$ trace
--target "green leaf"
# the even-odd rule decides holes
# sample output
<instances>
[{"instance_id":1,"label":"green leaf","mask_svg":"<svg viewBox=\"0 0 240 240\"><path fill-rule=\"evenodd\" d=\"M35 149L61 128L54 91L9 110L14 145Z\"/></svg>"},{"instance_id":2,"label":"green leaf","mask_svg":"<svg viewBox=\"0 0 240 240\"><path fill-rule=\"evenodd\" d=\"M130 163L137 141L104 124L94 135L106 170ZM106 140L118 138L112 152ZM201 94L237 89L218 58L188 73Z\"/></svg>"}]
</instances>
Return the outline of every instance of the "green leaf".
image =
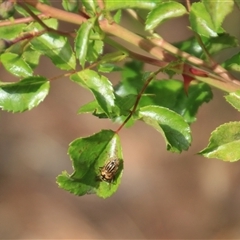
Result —
<instances>
[{"instance_id":1,"label":"green leaf","mask_svg":"<svg viewBox=\"0 0 240 240\"><path fill-rule=\"evenodd\" d=\"M119 111L115 104L114 100L115 98L113 91L112 83L105 77L100 75L96 72L92 70L86 69L75 74L71 75L71 80L72 80L77 83L88 89L94 94L95 98L100 106L104 111L110 118L115 115L115 113Z\"/></svg>"},{"instance_id":2,"label":"green leaf","mask_svg":"<svg viewBox=\"0 0 240 240\"><path fill-rule=\"evenodd\" d=\"M229 102L233 107L239 111L240 111L240 90L237 90L237 91L229 93L227 96L225 96L227 102Z\"/></svg>"},{"instance_id":3,"label":"green leaf","mask_svg":"<svg viewBox=\"0 0 240 240\"><path fill-rule=\"evenodd\" d=\"M155 106L151 106L141 107L139 111L139 115L143 120L143 121L155 128L159 132L162 134L166 142L167 150L178 153L182 152L182 150L187 150L191 143L191 131L189 126L184 120L181 116L169 109L163 107Z\"/></svg>"},{"instance_id":4,"label":"green leaf","mask_svg":"<svg viewBox=\"0 0 240 240\"><path fill-rule=\"evenodd\" d=\"M131 110L133 106L136 101L137 96L133 94L131 94L124 96L120 96L116 94L115 95L116 99L115 102L118 107L119 107L120 111L120 115L126 116L129 115Z\"/></svg>"},{"instance_id":5,"label":"green leaf","mask_svg":"<svg viewBox=\"0 0 240 240\"><path fill-rule=\"evenodd\" d=\"M209 54L212 55L216 54L227 48L232 48L238 46L238 40L234 37L226 33L223 33L218 35L220 36L207 38L206 37L202 37L202 41ZM198 42L198 40L194 37L192 37L187 40L178 43L174 45L182 50L202 59L206 59L207 57L203 54L205 54Z\"/></svg>"},{"instance_id":6,"label":"green leaf","mask_svg":"<svg viewBox=\"0 0 240 240\"><path fill-rule=\"evenodd\" d=\"M76 195L81 196L85 194L91 193L91 187L90 187L86 184L84 184L76 180L72 179L70 175L65 171L63 171L62 174L61 174L57 176L57 181L56 181L59 187L65 190L71 192L69 193L73 193Z\"/></svg>"},{"instance_id":7,"label":"green leaf","mask_svg":"<svg viewBox=\"0 0 240 240\"><path fill-rule=\"evenodd\" d=\"M81 1L82 3L85 8L85 10L91 17L95 16L97 5L96 1L94 0L83 0Z\"/></svg>"},{"instance_id":8,"label":"green leaf","mask_svg":"<svg viewBox=\"0 0 240 240\"><path fill-rule=\"evenodd\" d=\"M27 64L33 69L35 69L39 64L39 62L41 54L40 52L34 50L29 46L24 52L22 55L22 57Z\"/></svg>"},{"instance_id":9,"label":"green leaf","mask_svg":"<svg viewBox=\"0 0 240 240\"><path fill-rule=\"evenodd\" d=\"M126 123L124 126L125 128L129 128L129 127L133 126L137 119L138 121L139 117L135 118L132 116ZM118 124L120 125L126 120L126 116L122 115L120 116L119 116L113 119L113 122Z\"/></svg>"},{"instance_id":10,"label":"green leaf","mask_svg":"<svg viewBox=\"0 0 240 240\"><path fill-rule=\"evenodd\" d=\"M145 29L147 30L151 30L158 26L160 24L169 19L179 17L187 13L187 11L185 7L181 4L177 2L162 2L149 13L147 17Z\"/></svg>"},{"instance_id":11,"label":"green leaf","mask_svg":"<svg viewBox=\"0 0 240 240\"><path fill-rule=\"evenodd\" d=\"M93 19L91 19L81 24L81 25L77 32L77 35L75 39L75 43L74 48L76 53L76 57L79 59L80 65L84 68L85 63L88 50L89 38L91 31L94 25L94 21L91 20Z\"/></svg>"},{"instance_id":12,"label":"green leaf","mask_svg":"<svg viewBox=\"0 0 240 240\"><path fill-rule=\"evenodd\" d=\"M200 106L205 102L209 102L212 98L212 94L211 89L208 85L204 83L192 84L189 87L188 95L187 97L183 89L183 83L177 80L171 80L163 80L159 81L159 80L152 81L146 90L140 101L139 106L140 107L151 105L155 105L164 107L172 110L184 117L186 122L191 123L195 121L197 112Z\"/></svg>"},{"instance_id":13,"label":"green leaf","mask_svg":"<svg viewBox=\"0 0 240 240\"><path fill-rule=\"evenodd\" d=\"M175 46L181 50L186 52L197 57L198 57L202 56L203 52L202 48L199 44L197 39L195 38L197 37L192 37L188 39L174 44Z\"/></svg>"},{"instance_id":14,"label":"green leaf","mask_svg":"<svg viewBox=\"0 0 240 240\"><path fill-rule=\"evenodd\" d=\"M0 36L1 38L8 39L8 40L13 39L19 36L23 31L23 30L26 26L26 24L16 24L14 25L15 24L3 27L0 27Z\"/></svg>"},{"instance_id":15,"label":"green leaf","mask_svg":"<svg viewBox=\"0 0 240 240\"><path fill-rule=\"evenodd\" d=\"M103 109L101 108L96 100L93 101L88 103L80 107L78 111L78 114L87 113L91 113L95 116L99 118L108 118L108 117L105 113Z\"/></svg>"},{"instance_id":16,"label":"green leaf","mask_svg":"<svg viewBox=\"0 0 240 240\"><path fill-rule=\"evenodd\" d=\"M120 51L116 51L116 52L107 53L102 56L101 55L101 59L100 63L103 64L113 64L113 62L121 62L129 56L124 52ZM124 65L127 66L128 62L127 64ZM135 62L134 64L136 64Z\"/></svg>"},{"instance_id":17,"label":"green leaf","mask_svg":"<svg viewBox=\"0 0 240 240\"><path fill-rule=\"evenodd\" d=\"M191 6L191 8L189 18L192 30L199 34L199 35L207 37L216 37L218 32L217 30L216 32L214 25L213 25L211 17L207 11L203 3L199 2L197 3L193 3Z\"/></svg>"},{"instance_id":18,"label":"green leaf","mask_svg":"<svg viewBox=\"0 0 240 240\"><path fill-rule=\"evenodd\" d=\"M124 116L128 116L130 113L131 109L136 101L136 95L130 95L132 94L125 96L120 96L116 94L115 95L115 103L118 107L120 111L120 113L112 117L116 117L120 115ZM100 106L96 100L93 101L88 103L80 107L80 108L78 111L79 114L86 113L91 113L95 116L99 117L100 118L108 118L104 111Z\"/></svg>"},{"instance_id":19,"label":"green leaf","mask_svg":"<svg viewBox=\"0 0 240 240\"><path fill-rule=\"evenodd\" d=\"M240 122L231 122L222 125L212 132L209 142L208 146L200 152L198 153L208 158L214 158L230 162L234 162L240 159Z\"/></svg>"},{"instance_id":20,"label":"green leaf","mask_svg":"<svg viewBox=\"0 0 240 240\"><path fill-rule=\"evenodd\" d=\"M102 131L91 136L84 138L79 138L73 141L69 146L68 153L72 161L73 166L74 170L73 174L69 175L65 172L57 177L57 182L60 188L62 188L76 195L81 196L90 193L96 193L99 197L106 198L112 195L116 191L119 186L123 169L123 162L122 151L120 143L119 136L114 132L110 130L102 130ZM119 162L119 167L116 174L113 178L113 182L109 183L100 179L100 170L110 159L117 159Z\"/></svg>"},{"instance_id":21,"label":"green leaf","mask_svg":"<svg viewBox=\"0 0 240 240\"><path fill-rule=\"evenodd\" d=\"M130 0L132 1L126 0L116 1L110 0L106 0L104 1L105 5L105 9L109 11L121 9L131 8L146 9L152 9L157 6L158 3L162 1L160 0Z\"/></svg>"},{"instance_id":22,"label":"green leaf","mask_svg":"<svg viewBox=\"0 0 240 240\"><path fill-rule=\"evenodd\" d=\"M24 17L29 17L29 15L26 11L26 10L21 7L20 5L16 4L15 5L15 10L21 15L26 16ZM28 5L28 6L32 12L36 15L38 15L40 12L35 8L30 5Z\"/></svg>"},{"instance_id":23,"label":"green leaf","mask_svg":"<svg viewBox=\"0 0 240 240\"><path fill-rule=\"evenodd\" d=\"M234 5L234 1L232 0L225 1L221 0L216 0L212 1L208 0L202 0L203 3L211 18L214 28L215 31L217 32L220 28L225 18L228 14L232 12Z\"/></svg>"},{"instance_id":24,"label":"green leaf","mask_svg":"<svg viewBox=\"0 0 240 240\"><path fill-rule=\"evenodd\" d=\"M48 93L50 85L46 78L39 76L32 76L15 83L6 83L0 82L0 108L7 111L16 113L17 112L22 112L27 110L31 110L33 108L37 106L44 100Z\"/></svg>"},{"instance_id":25,"label":"green leaf","mask_svg":"<svg viewBox=\"0 0 240 240\"><path fill-rule=\"evenodd\" d=\"M109 63L105 63L103 64L98 65L98 70L99 72L108 73L116 71L121 71L124 69L114 64Z\"/></svg>"},{"instance_id":26,"label":"green leaf","mask_svg":"<svg viewBox=\"0 0 240 240\"><path fill-rule=\"evenodd\" d=\"M62 5L65 10L71 12L77 12L79 8L79 0L62 0Z\"/></svg>"},{"instance_id":27,"label":"green leaf","mask_svg":"<svg viewBox=\"0 0 240 240\"><path fill-rule=\"evenodd\" d=\"M40 23L36 22L33 22L27 26L25 30L26 32L31 31L40 31L45 29ZM50 19L43 20L42 18L43 23L49 27L49 28L53 29L57 29L58 27L58 20L54 18L50 18Z\"/></svg>"},{"instance_id":28,"label":"green leaf","mask_svg":"<svg viewBox=\"0 0 240 240\"><path fill-rule=\"evenodd\" d=\"M87 50L86 61L91 62L89 63L95 62L103 51L103 47L104 45L103 41L99 40L89 40Z\"/></svg>"},{"instance_id":29,"label":"green leaf","mask_svg":"<svg viewBox=\"0 0 240 240\"><path fill-rule=\"evenodd\" d=\"M237 38L234 37L226 33L222 33L224 34L219 34L219 36L211 38L210 38L204 43L210 55L214 55L214 54L218 53L223 50L229 48L237 47L238 46L238 42Z\"/></svg>"},{"instance_id":30,"label":"green leaf","mask_svg":"<svg viewBox=\"0 0 240 240\"><path fill-rule=\"evenodd\" d=\"M51 5L51 4L50 0L40 0L39 2L43 3L47 5ZM73 0L71 0L71 1L72 1Z\"/></svg>"},{"instance_id":31,"label":"green leaf","mask_svg":"<svg viewBox=\"0 0 240 240\"><path fill-rule=\"evenodd\" d=\"M16 53L6 52L8 53L3 53L1 56L1 62L7 71L8 71L16 76L20 77L24 77L31 76L33 72L29 65L27 64L21 56L22 55L14 54Z\"/></svg>"},{"instance_id":32,"label":"green leaf","mask_svg":"<svg viewBox=\"0 0 240 240\"><path fill-rule=\"evenodd\" d=\"M142 74L143 66L143 62L137 61L126 62L125 64L122 72L121 81L115 88L116 90L116 94L118 94L120 96L125 96L130 94L137 95L138 93L142 88L144 84L146 79L144 78L143 77L143 72Z\"/></svg>"},{"instance_id":33,"label":"green leaf","mask_svg":"<svg viewBox=\"0 0 240 240\"><path fill-rule=\"evenodd\" d=\"M238 53L225 61L222 65L222 66L228 70L232 70L235 71L240 72L240 54L238 51Z\"/></svg>"},{"instance_id":34,"label":"green leaf","mask_svg":"<svg viewBox=\"0 0 240 240\"><path fill-rule=\"evenodd\" d=\"M54 33L46 33L32 40L31 41L31 42L33 49L38 51L43 54L49 57L52 61L54 65L63 70L68 70L75 69L76 64L76 60L70 44L67 38L63 36L60 36Z\"/></svg>"},{"instance_id":35,"label":"green leaf","mask_svg":"<svg viewBox=\"0 0 240 240\"><path fill-rule=\"evenodd\" d=\"M121 22L122 12L122 11L120 8L113 17L114 21L118 24Z\"/></svg>"}]
</instances>

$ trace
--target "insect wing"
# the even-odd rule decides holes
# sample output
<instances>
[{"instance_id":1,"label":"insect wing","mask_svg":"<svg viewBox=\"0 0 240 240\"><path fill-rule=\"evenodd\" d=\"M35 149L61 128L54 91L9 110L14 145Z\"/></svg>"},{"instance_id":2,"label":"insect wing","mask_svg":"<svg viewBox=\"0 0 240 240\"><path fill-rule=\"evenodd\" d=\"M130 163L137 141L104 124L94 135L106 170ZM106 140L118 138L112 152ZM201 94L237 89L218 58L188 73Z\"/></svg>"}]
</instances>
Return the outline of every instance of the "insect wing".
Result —
<instances>
[{"instance_id":1,"label":"insect wing","mask_svg":"<svg viewBox=\"0 0 240 240\"><path fill-rule=\"evenodd\" d=\"M118 159L115 159L110 161L106 164L105 169L108 173L115 173L117 171L119 164L119 163Z\"/></svg>"}]
</instances>

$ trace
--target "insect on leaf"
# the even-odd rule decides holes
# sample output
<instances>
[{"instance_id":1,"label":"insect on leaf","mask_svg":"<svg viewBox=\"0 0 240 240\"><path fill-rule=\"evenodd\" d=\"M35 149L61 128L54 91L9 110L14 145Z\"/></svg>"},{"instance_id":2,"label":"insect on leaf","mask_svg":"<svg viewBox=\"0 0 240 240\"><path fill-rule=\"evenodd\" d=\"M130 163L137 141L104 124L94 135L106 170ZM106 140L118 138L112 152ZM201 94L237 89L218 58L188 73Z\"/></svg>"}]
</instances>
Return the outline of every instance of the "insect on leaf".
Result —
<instances>
[{"instance_id":1,"label":"insect on leaf","mask_svg":"<svg viewBox=\"0 0 240 240\"><path fill-rule=\"evenodd\" d=\"M102 130L102 131L91 136L83 138L79 138L75 140L70 144L69 148L68 153L73 163L74 172L70 175L65 172L65 171L57 177L57 182L60 187L74 194L79 196L84 195L90 193L96 193L99 197L106 198L112 195L117 189L120 183L123 169L123 160L121 147L120 143L119 136L114 132L110 130ZM106 181L101 177L106 172L102 172L107 163L112 160L118 161L119 165L116 170L111 179L111 181Z\"/></svg>"}]
</instances>

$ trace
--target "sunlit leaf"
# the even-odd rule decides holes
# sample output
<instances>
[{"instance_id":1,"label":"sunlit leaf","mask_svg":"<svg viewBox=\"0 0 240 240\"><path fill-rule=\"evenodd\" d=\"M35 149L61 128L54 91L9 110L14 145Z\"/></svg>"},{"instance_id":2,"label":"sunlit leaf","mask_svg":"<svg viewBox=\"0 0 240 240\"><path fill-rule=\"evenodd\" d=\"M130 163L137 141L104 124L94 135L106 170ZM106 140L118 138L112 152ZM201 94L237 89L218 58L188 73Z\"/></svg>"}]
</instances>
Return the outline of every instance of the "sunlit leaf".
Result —
<instances>
[{"instance_id":1,"label":"sunlit leaf","mask_svg":"<svg viewBox=\"0 0 240 240\"><path fill-rule=\"evenodd\" d=\"M121 147L119 138L117 134L110 130L102 130L102 131L91 136L83 138L79 138L75 140L70 144L68 152L73 164L74 172L70 175L65 172L58 176L57 180L58 186L74 194L79 196L84 195L90 193L96 193L99 197L106 198L112 195L116 191L119 186L123 169L123 160ZM115 176L113 176L112 182L107 182L100 179L101 169L107 162L112 159L116 159L120 162Z\"/></svg>"},{"instance_id":2,"label":"sunlit leaf","mask_svg":"<svg viewBox=\"0 0 240 240\"><path fill-rule=\"evenodd\" d=\"M33 39L31 42L33 49L38 51L47 56L51 59L54 65L63 70L66 70L75 69L76 64L76 60L70 44L67 38L63 36L58 35L54 33L46 33L38 37Z\"/></svg>"},{"instance_id":3,"label":"sunlit leaf","mask_svg":"<svg viewBox=\"0 0 240 240\"><path fill-rule=\"evenodd\" d=\"M104 1L105 5L105 9L109 11L114 10L130 8L148 9L153 9L158 3L162 1L163 0L130 0L132 1L126 0L116 1L110 0L106 0Z\"/></svg>"},{"instance_id":4,"label":"sunlit leaf","mask_svg":"<svg viewBox=\"0 0 240 240\"><path fill-rule=\"evenodd\" d=\"M232 0L225 1L221 0L213 0L215 1L207 0L202 0L202 1L212 20L212 21L215 31L219 31L218 30L221 26L225 18L228 14L232 12L234 5L234 1Z\"/></svg>"},{"instance_id":5,"label":"sunlit leaf","mask_svg":"<svg viewBox=\"0 0 240 240\"><path fill-rule=\"evenodd\" d=\"M89 113L90 113L99 118L108 118L108 117L104 111L100 106L96 100L95 100L93 101L92 101L82 106L78 109L78 114Z\"/></svg>"},{"instance_id":6,"label":"sunlit leaf","mask_svg":"<svg viewBox=\"0 0 240 240\"><path fill-rule=\"evenodd\" d=\"M221 65L225 68L229 70L233 70L239 72L240 72L240 54L238 51L238 53L225 61L225 62Z\"/></svg>"},{"instance_id":7,"label":"sunlit leaf","mask_svg":"<svg viewBox=\"0 0 240 240\"><path fill-rule=\"evenodd\" d=\"M181 116L169 109L163 107L155 106L151 106L141 107L139 111L139 115L143 120L143 121L155 128L159 132L162 134L166 142L167 148L170 151L178 153L182 152L182 150L187 150L191 143L191 131L189 126L184 120Z\"/></svg>"},{"instance_id":8,"label":"sunlit leaf","mask_svg":"<svg viewBox=\"0 0 240 240\"><path fill-rule=\"evenodd\" d=\"M119 24L121 20L122 14L122 12L120 8L113 17L114 21Z\"/></svg>"},{"instance_id":9,"label":"sunlit leaf","mask_svg":"<svg viewBox=\"0 0 240 240\"><path fill-rule=\"evenodd\" d=\"M113 88L111 82L105 77L100 75L96 72L92 70L87 69L82 71L81 71L71 76L71 80L72 80L77 83L88 89L94 94L95 98L100 106L109 117L116 114L114 113L119 111L116 106L114 101L115 97L113 92Z\"/></svg>"},{"instance_id":10,"label":"sunlit leaf","mask_svg":"<svg viewBox=\"0 0 240 240\"><path fill-rule=\"evenodd\" d=\"M230 162L234 162L240 159L240 122L231 122L222 125L217 128L217 129L213 131L209 140L209 143L207 147L198 153L205 157L210 158L216 158L221 160Z\"/></svg>"},{"instance_id":11,"label":"sunlit leaf","mask_svg":"<svg viewBox=\"0 0 240 240\"><path fill-rule=\"evenodd\" d=\"M96 11L96 10L98 6L96 2L96 0L83 0L81 1L83 5L85 8L85 10L88 14L89 15L93 17L95 15Z\"/></svg>"},{"instance_id":12,"label":"sunlit leaf","mask_svg":"<svg viewBox=\"0 0 240 240\"><path fill-rule=\"evenodd\" d=\"M77 32L77 35L75 39L75 43L74 48L76 53L76 57L78 58L81 65L84 68L85 63L88 50L89 41L89 37L92 29L94 25L94 23L91 18L90 20L85 22L82 24Z\"/></svg>"},{"instance_id":13,"label":"sunlit leaf","mask_svg":"<svg viewBox=\"0 0 240 240\"><path fill-rule=\"evenodd\" d=\"M147 17L145 29L148 30L154 29L156 27L163 22L169 19L176 18L174 17L179 17L187 13L187 11L185 7L181 4L177 2L171 1L173 2L163 2L158 5L149 13Z\"/></svg>"},{"instance_id":14,"label":"sunlit leaf","mask_svg":"<svg viewBox=\"0 0 240 240\"><path fill-rule=\"evenodd\" d=\"M1 54L1 62L6 69L6 70L15 75L21 77L25 77L33 75L31 74L33 73L31 68L21 56L17 54L9 52L8 52Z\"/></svg>"},{"instance_id":15,"label":"sunlit leaf","mask_svg":"<svg viewBox=\"0 0 240 240\"><path fill-rule=\"evenodd\" d=\"M193 3L193 4L192 3L189 17L190 23L192 30L199 34L199 35L207 37L215 37L219 34L216 33L220 32L215 30L215 26L213 25L211 17L202 2Z\"/></svg>"},{"instance_id":16,"label":"sunlit leaf","mask_svg":"<svg viewBox=\"0 0 240 240\"><path fill-rule=\"evenodd\" d=\"M86 61L90 62L91 63L97 60L100 55L101 55L103 51L103 47L104 45L103 41L99 40L89 40L88 45L86 57Z\"/></svg>"},{"instance_id":17,"label":"sunlit leaf","mask_svg":"<svg viewBox=\"0 0 240 240\"><path fill-rule=\"evenodd\" d=\"M0 38L8 39L9 40L14 38L18 36L19 36L20 32L21 34L23 30L26 26L26 24L21 23L23 24L19 24L13 25L15 24L9 25L11 26L0 27Z\"/></svg>"},{"instance_id":18,"label":"sunlit leaf","mask_svg":"<svg viewBox=\"0 0 240 240\"><path fill-rule=\"evenodd\" d=\"M108 63L105 64L102 64L98 65L98 70L99 72L108 73L116 71L121 71L124 69L114 64Z\"/></svg>"},{"instance_id":19,"label":"sunlit leaf","mask_svg":"<svg viewBox=\"0 0 240 240\"><path fill-rule=\"evenodd\" d=\"M225 97L227 101L228 102L236 109L239 111L240 111L240 90L235 91L237 92L232 92L230 93L226 96Z\"/></svg>"},{"instance_id":20,"label":"sunlit leaf","mask_svg":"<svg viewBox=\"0 0 240 240\"><path fill-rule=\"evenodd\" d=\"M62 5L65 10L71 12L77 12L79 8L79 0L62 0Z\"/></svg>"},{"instance_id":21,"label":"sunlit leaf","mask_svg":"<svg viewBox=\"0 0 240 240\"><path fill-rule=\"evenodd\" d=\"M22 55L22 57L25 61L32 69L36 68L39 64L41 53L32 49L31 47L28 47L24 52Z\"/></svg>"},{"instance_id":22,"label":"sunlit leaf","mask_svg":"<svg viewBox=\"0 0 240 240\"><path fill-rule=\"evenodd\" d=\"M12 112L22 112L33 108L39 105L39 103L43 101L48 94L50 85L46 78L38 76L32 76L15 83L6 83L0 82L0 108L7 111Z\"/></svg>"}]
</instances>

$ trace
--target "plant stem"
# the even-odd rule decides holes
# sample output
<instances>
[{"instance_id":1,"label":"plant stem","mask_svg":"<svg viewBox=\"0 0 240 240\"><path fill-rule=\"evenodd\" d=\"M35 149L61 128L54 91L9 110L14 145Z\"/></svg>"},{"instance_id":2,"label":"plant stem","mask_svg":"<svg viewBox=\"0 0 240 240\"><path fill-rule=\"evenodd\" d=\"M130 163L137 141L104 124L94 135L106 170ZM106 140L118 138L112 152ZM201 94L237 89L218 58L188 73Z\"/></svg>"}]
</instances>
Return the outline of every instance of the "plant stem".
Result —
<instances>
[{"instance_id":1,"label":"plant stem","mask_svg":"<svg viewBox=\"0 0 240 240\"><path fill-rule=\"evenodd\" d=\"M136 98L136 100L133 106L133 108L128 116L125 120L115 132L118 134L119 132L129 120L135 112L137 108L139 102L143 94L147 87L156 75L164 69L162 68L159 69L155 72L151 74L144 85L141 90L138 94Z\"/></svg>"},{"instance_id":2,"label":"plant stem","mask_svg":"<svg viewBox=\"0 0 240 240\"><path fill-rule=\"evenodd\" d=\"M69 12L47 5L41 3L36 0L25 0L21 1L17 1L19 2L23 2L28 4L34 7L44 14L57 19L67 22L79 25L86 21L87 19L82 16L81 15Z\"/></svg>"},{"instance_id":3,"label":"plant stem","mask_svg":"<svg viewBox=\"0 0 240 240\"><path fill-rule=\"evenodd\" d=\"M127 42L132 44L145 51L156 58L163 61L169 62L176 61L179 57L183 59L192 66L196 66L208 74L208 76L214 76L207 79L201 77L201 81L218 88L222 89L223 84L219 79L226 83L224 91L235 91L240 89L240 85L235 83L238 81L232 77L227 70L223 68L219 65L212 66L200 59L187 53L180 50L162 39L146 39L134 33L115 23L110 23L105 19L100 21L99 20L99 25L103 32L111 36L115 36ZM25 0L25 2L33 6L45 14L57 19L79 25L86 21L87 19L77 14L72 13L62 10L40 3L36 0ZM200 79L194 76L192 76L196 79Z\"/></svg>"},{"instance_id":4,"label":"plant stem","mask_svg":"<svg viewBox=\"0 0 240 240\"><path fill-rule=\"evenodd\" d=\"M8 20L0 22L0 27L14 25L25 23L29 23L35 21L34 18L30 17L26 17L24 18L14 19L14 21L10 20ZM48 19L51 17L44 15L46 14L38 14L40 15L35 15L40 19Z\"/></svg>"}]
</instances>

